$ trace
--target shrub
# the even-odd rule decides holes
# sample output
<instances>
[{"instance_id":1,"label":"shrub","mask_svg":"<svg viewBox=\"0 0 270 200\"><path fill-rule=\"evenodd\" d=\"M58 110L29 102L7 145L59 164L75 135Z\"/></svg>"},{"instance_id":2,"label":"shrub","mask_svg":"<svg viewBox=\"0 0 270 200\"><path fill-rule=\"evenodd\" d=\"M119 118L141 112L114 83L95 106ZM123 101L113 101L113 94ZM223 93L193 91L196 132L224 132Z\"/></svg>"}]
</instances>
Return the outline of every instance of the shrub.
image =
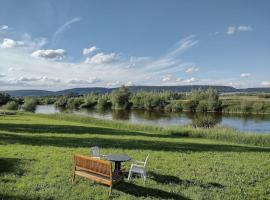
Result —
<instances>
[{"instance_id":1,"label":"shrub","mask_svg":"<svg viewBox=\"0 0 270 200\"><path fill-rule=\"evenodd\" d=\"M9 101L8 103L4 105L4 109L9 110L18 110L19 106L17 102L13 101Z\"/></svg>"},{"instance_id":2,"label":"shrub","mask_svg":"<svg viewBox=\"0 0 270 200\"><path fill-rule=\"evenodd\" d=\"M158 95L148 95L144 98L143 103L144 101L144 108L147 110L160 110L164 109L165 105L166 107L166 103L165 99Z\"/></svg>"},{"instance_id":3,"label":"shrub","mask_svg":"<svg viewBox=\"0 0 270 200\"><path fill-rule=\"evenodd\" d=\"M70 98L67 100L66 107L66 108L73 109L78 109L80 107L81 103L82 102L80 98Z\"/></svg>"},{"instance_id":4,"label":"shrub","mask_svg":"<svg viewBox=\"0 0 270 200\"><path fill-rule=\"evenodd\" d=\"M0 106L6 104L9 100L10 102L10 95L8 93L4 92L0 92Z\"/></svg>"},{"instance_id":5,"label":"shrub","mask_svg":"<svg viewBox=\"0 0 270 200\"><path fill-rule=\"evenodd\" d=\"M244 113L251 113L252 111L252 103L247 101L242 101L241 104L241 111Z\"/></svg>"},{"instance_id":6,"label":"shrub","mask_svg":"<svg viewBox=\"0 0 270 200\"><path fill-rule=\"evenodd\" d=\"M37 102L38 104L37 99L33 98L25 98L23 106L23 110L30 112L34 112L36 109L37 104Z\"/></svg>"},{"instance_id":7,"label":"shrub","mask_svg":"<svg viewBox=\"0 0 270 200\"><path fill-rule=\"evenodd\" d=\"M98 96L93 94L88 94L90 95L86 95L84 98L84 102L81 106L81 107L86 108L90 108L94 107L97 103Z\"/></svg>"},{"instance_id":8,"label":"shrub","mask_svg":"<svg viewBox=\"0 0 270 200\"><path fill-rule=\"evenodd\" d=\"M253 105L253 112L259 114L260 113L264 113L265 111L265 106L263 102L255 102Z\"/></svg>"},{"instance_id":9,"label":"shrub","mask_svg":"<svg viewBox=\"0 0 270 200\"><path fill-rule=\"evenodd\" d=\"M208 102L204 100L201 100L197 106L196 109L197 112L207 112L208 110Z\"/></svg>"},{"instance_id":10,"label":"shrub","mask_svg":"<svg viewBox=\"0 0 270 200\"><path fill-rule=\"evenodd\" d=\"M97 108L101 110L102 109L107 109L111 107L111 102L110 104L109 99L107 95L102 95L98 100L97 104Z\"/></svg>"},{"instance_id":11,"label":"shrub","mask_svg":"<svg viewBox=\"0 0 270 200\"><path fill-rule=\"evenodd\" d=\"M191 112L196 112L196 107L197 109L198 102L197 102L193 100L188 100L190 101L186 101L184 104L184 110Z\"/></svg>"},{"instance_id":12,"label":"shrub","mask_svg":"<svg viewBox=\"0 0 270 200\"><path fill-rule=\"evenodd\" d=\"M181 102L171 102L167 105L166 105L164 109L166 110L164 111L173 112L181 112L183 110L183 106Z\"/></svg>"},{"instance_id":13,"label":"shrub","mask_svg":"<svg viewBox=\"0 0 270 200\"><path fill-rule=\"evenodd\" d=\"M59 98L54 104L56 107L64 108L68 107L67 106L68 97L67 96L63 96Z\"/></svg>"},{"instance_id":14,"label":"shrub","mask_svg":"<svg viewBox=\"0 0 270 200\"><path fill-rule=\"evenodd\" d=\"M111 101L112 103L112 107L115 109L128 109L130 106L129 100L130 94L127 87L123 86L118 89L113 91L110 96Z\"/></svg>"}]
</instances>

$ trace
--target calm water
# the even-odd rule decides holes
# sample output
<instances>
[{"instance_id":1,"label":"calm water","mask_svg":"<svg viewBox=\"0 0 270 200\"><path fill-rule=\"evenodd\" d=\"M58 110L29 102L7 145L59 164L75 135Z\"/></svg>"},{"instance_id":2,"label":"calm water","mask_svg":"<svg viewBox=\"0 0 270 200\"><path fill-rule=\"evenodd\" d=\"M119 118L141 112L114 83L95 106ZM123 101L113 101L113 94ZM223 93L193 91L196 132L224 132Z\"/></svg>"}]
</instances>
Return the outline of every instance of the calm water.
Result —
<instances>
[{"instance_id":1,"label":"calm water","mask_svg":"<svg viewBox=\"0 0 270 200\"><path fill-rule=\"evenodd\" d=\"M43 105L37 107L36 113L40 113L47 114L59 112L67 112L76 114L81 115L89 116L103 119L116 120L122 120L137 124L149 124L162 126L173 125L179 125L190 124L194 118L194 114L188 113L171 113L148 111L99 111L92 109L84 109L77 111L71 111L73 110L66 111L62 111L57 109L52 105ZM219 125L232 127L240 131L249 132L254 132L264 134L270 134L270 115L257 115L223 114L219 114L209 113L209 115L213 116L216 120Z\"/></svg>"}]
</instances>

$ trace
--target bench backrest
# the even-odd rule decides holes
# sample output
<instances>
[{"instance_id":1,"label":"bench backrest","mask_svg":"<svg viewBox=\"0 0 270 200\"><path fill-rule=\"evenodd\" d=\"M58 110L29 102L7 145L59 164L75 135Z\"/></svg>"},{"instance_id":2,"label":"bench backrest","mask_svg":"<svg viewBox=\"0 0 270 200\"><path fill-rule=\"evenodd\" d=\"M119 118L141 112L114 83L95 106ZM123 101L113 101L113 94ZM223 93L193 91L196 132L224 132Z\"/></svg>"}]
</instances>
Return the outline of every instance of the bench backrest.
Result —
<instances>
[{"instance_id":1,"label":"bench backrest","mask_svg":"<svg viewBox=\"0 0 270 200\"><path fill-rule=\"evenodd\" d=\"M99 160L94 158L77 154L75 154L74 157L74 162L75 170L83 170L100 175L110 178L112 178L112 165L110 161Z\"/></svg>"}]
</instances>

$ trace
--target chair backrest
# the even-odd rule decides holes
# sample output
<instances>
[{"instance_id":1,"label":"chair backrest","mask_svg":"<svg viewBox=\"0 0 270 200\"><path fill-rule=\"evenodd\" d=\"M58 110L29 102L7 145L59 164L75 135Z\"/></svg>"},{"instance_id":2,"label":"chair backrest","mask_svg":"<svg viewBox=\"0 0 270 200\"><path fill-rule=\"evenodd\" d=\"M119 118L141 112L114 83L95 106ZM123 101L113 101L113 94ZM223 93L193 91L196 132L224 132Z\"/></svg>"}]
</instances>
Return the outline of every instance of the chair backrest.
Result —
<instances>
[{"instance_id":1,"label":"chair backrest","mask_svg":"<svg viewBox=\"0 0 270 200\"><path fill-rule=\"evenodd\" d=\"M149 154L148 154L144 162L144 166L145 168L149 157Z\"/></svg>"},{"instance_id":2,"label":"chair backrest","mask_svg":"<svg viewBox=\"0 0 270 200\"><path fill-rule=\"evenodd\" d=\"M91 155L94 157L99 157L100 156L99 151L99 147L97 146L93 146L95 147L91 147L90 151L91 149Z\"/></svg>"},{"instance_id":3,"label":"chair backrest","mask_svg":"<svg viewBox=\"0 0 270 200\"><path fill-rule=\"evenodd\" d=\"M112 177L112 165L110 161L101 160L95 159L90 157L77 154L75 154L74 157L74 162L75 170L82 170L86 171L100 175L110 178Z\"/></svg>"}]
</instances>

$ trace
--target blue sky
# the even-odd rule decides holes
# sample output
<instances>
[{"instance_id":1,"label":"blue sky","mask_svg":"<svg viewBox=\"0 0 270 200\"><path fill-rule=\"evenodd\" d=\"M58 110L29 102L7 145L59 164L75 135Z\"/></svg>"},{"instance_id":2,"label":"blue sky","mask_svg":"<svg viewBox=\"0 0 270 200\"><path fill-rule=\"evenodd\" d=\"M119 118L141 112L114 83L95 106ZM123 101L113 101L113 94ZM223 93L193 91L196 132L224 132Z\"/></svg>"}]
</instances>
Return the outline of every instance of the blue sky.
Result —
<instances>
[{"instance_id":1,"label":"blue sky","mask_svg":"<svg viewBox=\"0 0 270 200\"><path fill-rule=\"evenodd\" d=\"M196 84L227 85L239 88L248 87L270 87L270 1L266 0L255 1L247 0L206 1L178 0L163 1L159 0L142 0L88 1L84 0L70 1L39 1L1 0L0 12L0 90L13 89L45 89L54 90L77 87L90 87L95 86L116 87L123 84L128 85L187 85Z\"/></svg>"}]
</instances>

